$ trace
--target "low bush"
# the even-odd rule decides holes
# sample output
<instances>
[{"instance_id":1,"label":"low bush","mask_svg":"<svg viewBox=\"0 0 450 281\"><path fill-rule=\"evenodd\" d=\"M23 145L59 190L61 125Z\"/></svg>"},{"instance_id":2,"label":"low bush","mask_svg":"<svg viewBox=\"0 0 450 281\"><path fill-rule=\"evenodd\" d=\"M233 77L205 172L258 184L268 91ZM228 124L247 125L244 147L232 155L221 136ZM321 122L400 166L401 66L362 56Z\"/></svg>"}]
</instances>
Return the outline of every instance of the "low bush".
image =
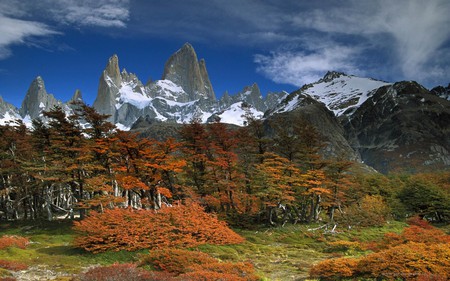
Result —
<instances>
[{"instance_id":1,"label":"low bush","mask_svg":"<svg viewBox=\"0 0 450 281\"><path fill-rule=\"evenodd\" d=\"M140 260L141 265L149 265L155 269L169 272L177 274L186 273L188 268L196 264L205 264L214 263L218 261L209 255L205 253L197 251L193 251L181 249L164 249L162 250L156 250L150 251L149 255L143 255Z\"/></svg>"},{"instance_id":2,"label":"low bush","mask_svg":"<svg viewBox=\"0 0 450 281\"><path fill-rule=\"evenodd\" d=\"M368 278L382 278L388 280L415 280L420 276L438 276L450 278L450 244L433 244L429 245L422 243L409 242L409 243L393 247L376 253L370 254L360 259L356 271L356 276Z\"/></svg>"},{"instance_id":3,"label":"low bush","mask_svg":"<svg viewBox=\"0 0 450 281\"><path fill-rule=\"evenodd\" d=\"M223 280L236 281L256 281L261 279L255 275L254 266L249 263L240 262L240 263L221 262L217 262L208 264L196 264L189 267L188 272L180 275L178 279L185 280L193 280L191 281L203 280L207 281L211 280L215 280L219 281Z\"/></svg>"},{"instance_id":4,"label":"low bush","mask_svg":"<svg viewBox=\"0 0 450 281\"><path fill-rule=\"evenodd\" d=\"M319 280L329 281L340 280L344 278L349 278L354 276L358 263L358 259L346 258L336 258L334 259L328 259L321 262L313 266L310 270L310 277L315 278L319 278Z\"/></svg>"},{"instance_id":5,"label":"low bush","mask_svg":"<svg viewBox=\"0 0 450 281\"><path fill-rule=\"evenodd\" d=\"M17 247L23 249L25 249L29 243L29 241L27 238L19 236L12 236L7 235L0 237L0 250L10 247Z\"/></svg>"},{"instance_id":6,"label":"low bush","mask_svg":"<svg viewBox=\"0 0 450 281\"><path fill-rule=\"evenodd\" d=\"M13 271L17 271L24 270L28 268L28 265L25 264L20 262L5 260L1 260L0 258L0 268L1 268Z\"/></svg>"}]
</instances>

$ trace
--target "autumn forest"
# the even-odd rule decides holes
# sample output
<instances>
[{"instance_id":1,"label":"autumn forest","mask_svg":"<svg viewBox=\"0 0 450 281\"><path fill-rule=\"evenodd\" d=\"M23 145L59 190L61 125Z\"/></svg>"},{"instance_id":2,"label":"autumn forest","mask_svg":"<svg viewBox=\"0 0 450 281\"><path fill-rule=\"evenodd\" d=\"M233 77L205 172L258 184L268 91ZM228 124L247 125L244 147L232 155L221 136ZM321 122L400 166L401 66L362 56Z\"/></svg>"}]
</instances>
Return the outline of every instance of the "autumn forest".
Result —
<instances>
[{"instance_id":1,"label":"autumn forest","mask_svg":"<svg viewBox=\"0 0 450 281\"><path fill-rule=\"evenodd\" d=\"M36 119L30 129L21 122L0 126L0 219L2 224L68 220L76 234L71 245L94 255L109 252L150 250L136 262L97 267L77 276L73 280L114 280L101 278L113 272L118 276L134 276L136 280L265 280L258 267L249 260L233 261L219 259L199 250L200 245L235 245L245 241L239 230L275 230L297 225L308 226L308 235L327 247L329 255L307 267L309 278L320 280L340 280L364 278L368 280L447 280L450 276L450 237L446 232L450 217L450 172L416 174L394 173L385 176L369 169L364 170L343 157L325 158L322 154L326 141L311 125L300 117L289 123L280 116L269 123L247 116L247 126L237 128L221 123L202 124L196 119L180 127L177 138L158 140L140 137L137 133L122 131L107 121L108 117L83 104L79 104L74 115L69 116L59 107L43 113L46 122ZM0 236L0 269L15 271L16 261L3 257L2 252L11 247L26 248L29 241L26 235ZM356 237L339 238L342 233L366 229L380 229L394 222L404 225L395 233L388 232L371 241L359 241ZM4 275L0 272L0 280L15 280Z\"/></svg>"}]
</instances>

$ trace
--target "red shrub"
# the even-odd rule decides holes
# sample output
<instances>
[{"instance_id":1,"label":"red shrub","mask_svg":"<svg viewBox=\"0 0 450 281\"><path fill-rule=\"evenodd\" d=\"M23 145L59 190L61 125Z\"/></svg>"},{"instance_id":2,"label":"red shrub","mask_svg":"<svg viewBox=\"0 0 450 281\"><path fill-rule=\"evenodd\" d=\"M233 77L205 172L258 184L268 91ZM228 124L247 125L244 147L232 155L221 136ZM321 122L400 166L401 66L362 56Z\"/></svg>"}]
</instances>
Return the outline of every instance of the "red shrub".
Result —
<instances>
[{"instance_id":1,"label":"red shrub","mask_svg":"<svg viewBox=\"0 0 450 281\"><path fill-rule=\"evenodd\" d=\"M409 243L390 248L377 253L374 253L360 259L356 271L356 276L360 277L377 278L383 278L387 280L394 280L398 279L407 280L415 280L420 277L425 279L425 276L441 276L446 278L450 278L450 244L433 244L429 245L422 243L409 242Z\"/></svg>"},{"instance_id":2,"label":"red shrub","mask_svg":"<svg viewBox=\"0 0 450 281\"><path fill-rule=\"evenodd\" d=\"M17 271L24 270L28 268L28 265L25 264L20 262L4 260L0 260L0 268L1 268L13 271Z\"/></svg>"},{"instance_id":3,"label":"red shrub","mask_svg":"<svg viewBox=\"0 0 450 281\"><path fill-rule=\"evenodd\" d=\"M75 223L74 229L82 235L75 239L75 245L88 251L96 253L111 250L115 251L124 250L132 251L140 249L146 249L181 247L194 247L203 244L235 244L243 242L243 238L234 232L223 222L218 220L216 216L207 213L197 204L192 204L188 206L183 205L164 208L158 211L146 210L116 209L108 210L103 213L95 213L83 220Z\"/></svg>"},{"instance_id":4,"label":"red shrub","mask_svg":"<svg viewBox=\"0 0 450 281\"><path fill-rule=\"evenodd\" d=\"M413 225L426 229L432 229L433 227L427 221L423 219L418 216L415 216L408 219L407 222L409 225Z\"/></svg>"},{"instance_id":5,"label":"red shrub","mask_svg":"<svg viewBox=\"0 0 450 281\"><path fill-rule=\"evenodd\" d=\"M222 280L245 281L259 280L254 271L253 265L246 263L239 263L221 262L207 254L202 252L179 249L169 249L165 250L161 250L151 251L149 255L144 256L141 261L141 265L152 265L155 269L167 271L178 275L177 280Z\"/></svg>"},{"instance_id":6,"label":"red shrub","mask_svg":"<svg viewBox=\"0 0 450 281\"><path fill-rule=\"evenodd\" d=\"M416 225L411 225L403 230L402 234L390 233L386 233L381 243L373 245L372 249L377 251L385 249L410 242L422 243L429 244L445 244L450 243L450 235L448 235L440 229L434 227L428 228L423 228Z\"/></svg>"},{"instance_id":7,"label":"red shrub","mask_svg":"<svg viewBox=\"0 0 450 281\"><path fill-rule=\"evenodd\" d=\"M24 250L29 243L29 241L27 238L18 236L3 236L1 237L0 238L0 250L3 249L10 247L14 247L12 246L18 247Z\"/></svg>"},{"instance_id":8,"label":"red shrub","mask_svg":"<svg viewBox=\"0 0 450 281\"><path fill-rule=\"evenodd\" d=\"M310 270L310 277L317 278L321 280L340 280L343 278L350 277L354 276L355 271L358 264L358 260L349 258L337 258L333 259L328 259L321 262L313 266Z\"/></svg>"},{"instance_id":9,"label":"red shrub","mask_svg":"<svg viewBox=\"0 0 450 281\"><path fill-rule=\"evenodd\" d=\"M220 262L216 261L215 263L205 264L197 264L190 267L188 272L179 276L182 280L219 280L242 281L256 281L261 279L255 275L253 264L241 262L240 263Z\"/></svg>"},{"instance_id":10,"label":"red shrub","mask_svg":"<svg viewBox=\"0 0 450 281\"><path fill-rule=\"evenodd\" d=\"M179 274L187 272L187 268L193 265L198 264L205 264L214 263L218 261L209 255L205 253L197 251L192 251L181 249L165 249L163 250L152 250L149 254L142 257L141 260L141 265L150 265L157 270L161 270L177 274Z\"/></svg>"}]
</instances>

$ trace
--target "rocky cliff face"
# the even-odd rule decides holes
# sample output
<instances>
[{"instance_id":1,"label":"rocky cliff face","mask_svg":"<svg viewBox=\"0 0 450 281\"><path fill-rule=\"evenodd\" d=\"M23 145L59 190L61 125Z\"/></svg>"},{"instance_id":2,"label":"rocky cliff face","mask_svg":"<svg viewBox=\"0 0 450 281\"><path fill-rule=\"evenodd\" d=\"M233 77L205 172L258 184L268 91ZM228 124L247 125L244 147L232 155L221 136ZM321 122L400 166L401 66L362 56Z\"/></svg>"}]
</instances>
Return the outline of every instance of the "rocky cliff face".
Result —
<instances>
[{"instance_id":1,"label":"rocky cliff face","mask_svg":"<svg viewBox=\"0 0 450 281\"><path fill-rule=\"evenodd\" d=\"M47 93L44 82L41 76L39 76L34 79L29 88L26 94L25 98L23 102L20 110L20 114L22 118L31 120L42 116L42 111L46 111L50 110L55 106L62 106L62 102L58 101L53 95Z\"/></svg>"},{"instance_id":2,"label":"rocky cliff face","mask_svg":"<svg viewBox=\"0 0 450 281\"><path fill-rule=\"evenodd\" d=\"M186 102L196 100L201 98L215 100L215 96L206 68L205 62L203 59L199 62L194 48L187 42L183 47L171 56L166 63L164 68L164 72L162 76L162 80L169 80L178 85L187 93L189 99L179 100L181 102Z\"/></svg>"},{"instance_id":3,"label":"rocky cliff face","mask_svg":"<svg viewBox=\"0 0 450 281\"><path fill-rule=\"evenodd\" d=\"M410 171L429 169L445 168L450 166L450 102L434 95L416 82L401 82L382 87L376 90L372 96L354 112L352 116L343 121L349 141L355 150L359 151L364 161L378 170L386 173L390 171L406 169Z\"/></svg>"}]
</instances>

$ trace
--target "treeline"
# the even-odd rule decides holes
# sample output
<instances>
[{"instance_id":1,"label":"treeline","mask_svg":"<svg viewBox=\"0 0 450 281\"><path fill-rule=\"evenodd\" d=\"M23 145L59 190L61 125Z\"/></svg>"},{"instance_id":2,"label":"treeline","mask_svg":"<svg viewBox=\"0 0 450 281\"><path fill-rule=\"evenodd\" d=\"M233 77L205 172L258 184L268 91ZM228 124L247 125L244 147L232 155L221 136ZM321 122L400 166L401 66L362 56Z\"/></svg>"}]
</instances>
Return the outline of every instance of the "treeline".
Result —
<instances>
[{"instance_id":1,"label":"treeline","mask_svg":"<svg viewBox=\"0 0 450 281\"><path fill-rule=\"evenodd\" d=\"M319 154L325 142L316 129L299 116L289 122L281 116L267 123L248 116L248 126L233 130L223 123L201 124L197 119L179 129L180 141L170 138L164 141L141 138L136 134L119 130L107 120L108 116L97 113L92 107L80 104L74 114L69 116L59 107L42 114L48 122L36 119L29 130L21 121L0 127L0 217L4 220L31 219L63 217L67 218L84 217L89 210L102 211L116 207L142 209L157 209L188 200L202 205L207 211L215 212L233 224L263 223L273 225L319 221L348 225L380 225L390 217L399 218L416 214L435 221L448 221L450 217L450 172L409 176L401 175L388 177L378 174L363 175L352 172L352 163L341 159L325 160Z\"/></svg>"}]
</instances>

